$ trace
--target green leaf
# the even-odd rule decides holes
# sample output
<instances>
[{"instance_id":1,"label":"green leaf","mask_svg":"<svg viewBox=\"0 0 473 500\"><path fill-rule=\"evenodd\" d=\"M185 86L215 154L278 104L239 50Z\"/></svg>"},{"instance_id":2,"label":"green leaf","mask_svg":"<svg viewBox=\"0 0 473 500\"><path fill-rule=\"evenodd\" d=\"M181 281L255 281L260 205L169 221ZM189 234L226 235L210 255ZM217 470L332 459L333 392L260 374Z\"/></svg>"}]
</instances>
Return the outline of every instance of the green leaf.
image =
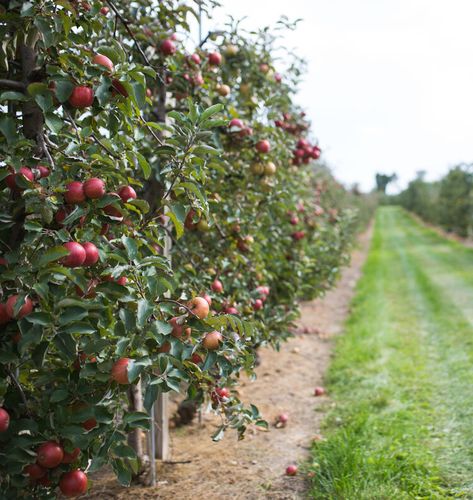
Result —
<instances>
[{"instance_id":1,"label":"green leaf","mask_svg":"<svg viewBox=\"0 0 473 500\"><path fill-rule=\"evenodd\" d=\"M145 409L150 412L152 405L156 402L160 388L159 386L162 382L162 379L156 377L150 382L146 388L144 400L143 404Z\"/></svg>"},{"instance_id":2,"label":"green leaf","mask_svg":"<svg viewBox=\"0 0 473 500\"><path fill-rule=\"evenodd\" d=\"M123 62L121 55L116 49L108 46L100 46L94 51L98 54L101 54L107 56L114 64L115 65L120 63Z\"/></svg>"},{"instance_id":3,"label":"green leaf","mask_svg":"<svg viewBox=\"0 0 473 500\"><path fill-rule=\"evenodd\" d=\"M169 216L174 225L176 230L177 240L184 234L184 223L186 215L186 211L184 206L180 204L176 203L168 207L171 209L165 215Z\"/></svg>"},{"instance_id":4,"label":"green leaf","mask_svg":"<svg viewBox=\"0 0 473 500\"><path fill-rule=\"evenodd\" d=\"M111 464L112 468L117 477L118 481L124 486L130 486L132 476L131 471L126 465L124 460L120 459L112 459Z\"/></svg>"},{"instance_id":5,"label":"green leaf","mask_svg":"<svg viewBox=\"0 0 473 500\"><path fill-rule=\"evenodd\" d=\"M46 312L34 312L25 317L26 321L30 322L30 323L44 326L48 326L52 324L53 320L50 314Z\"/></svg>"},{"instance_id":6,"label":"green leaf","mask_svg":"<svg viewBox=\"0 0 473 500\"><path fill-rule=\"evenodd\" d=\"M37 95L44 94L44 93L49 92L47 85L43 83L36 82L28 85L27 90L28 94L32 96L32 97L36 97Z\"/></svg>"},{"instance_id":7,"label":"green leaf","mask_svg":"<svg viewBox=\"0 0 473 500\"><path fill-rule=\"evenodd\" d=\"M146 105L146 91L145 87L141 84L137 82L134 82L130 85L132 85L134 95L136 100L137 106L141 109L143 109Z\"/></svg>"},{"instance_id":8,"label":"green leaf","mask_svg":"<svg viewBox=\"0 0 473 500\"><path fill-rule=\"evenodd\" d=\"M76 306L74 307L70 307L65 310L59 317L58 321L60 325L67 325L73 322L78 321L88 316L89 314L88 310L81 307Z\"/></svg>"},{"instance_id":9,"label":"green leaf","mask_svg":"<svg viewBox=\"0 0 473 500\"><path fill-rule=\"evenodd\" d=\"M141 299L138 301L137 316L137 323L138 327L142 328L145 324L148 319L154 311L154 305L145 299Z\"/></svg>"},{"instance_id":10,"label":"green leaf","mask_svg":"<svg viewBox=\"0 0 473 500\"><path fill-rule=\"evenodd\" d=\"M201 115L199 121L200 122L202 122L206 120L212 116L223 110L224 107L223 104L215 104L206 109Z\"/></svg>"},{"instance_id":11,"label":"green leaf","mask_svg":"<svg viewBox=\"0 0 473 500\"><path fill-rule=\"evenodd\" d=\"M52 113L46 113L45 116L45 122L47 126L53 133L58 134L62 129L64 125L64 124L63 120L54 114Z\"/></svg>"},{"instance_id":12,"label":"green leaf","mask_svg":"<svg viewBox=\"0 0 473 500\"><path fill-rule=\"evenodd\" d=\"M65 355L67 359L71 360L75 360L77 350L76 347L76 343L71 335L63 333L56 335L53 340L54 344L61 353Z\"/></svg>"},{"instance_id":13,"label":"green leaf","mask_svg":"<svg viewBox=\"0 0 473 500\"><path fill-rule=\"evenodd\" d=\"M8 144L12 144L18 138L16 127L16 121L12 117L6 116L0 117L0 131L6 139Z\"/></svg>"},{"instance_id":14,"label":"green leaf","mask_svg":"<svg viewBox=\"0 0 473 500\"><path fill-rule=\"evenodd\" d=\"M52 247L42 254L38 260L37 267L42 267L49 263L49 262L56 261L63 257L68 256L69 252L65 247L61 245L61 246Z\"/></svg>"},{"instance_id":15,"label":"green leaf","mask_svg":"<svg viewBox=\"0 0 473 500\"><path fill-rule=\"evenodd\" d=\"M131 238L124 235L125 236L122 236L121 240L127 252L127 253L129 260L133 260L137 258L138 252L136 241L134 238Z\"/></svg>"},{"instance_id":16,"label":"green leaf","mask_svg":"<svg viewBox=\"0 0 473 500\"><path fill-rule=\"evenodd\" d=\"M151 171L151 167L146 159L142 154L137 151L135 151L135 155L142 170L144 178L147 179L150 177Z\"/></svg>"},{"instance_id":17,"label":"green leaf","mask_svg":"<svg viewBox=\"0 0 473 500\"><path fill-rule=\"evenodd\" d=\"M115 456L120 458L135 459L137 458L136 452L129 446L123 443L119 443L113 446L112 445L111 451Z\"/></svg>"},{"instance_id":18,"label":"green leaf","mask_svg":"<svg viewBox=\"0 0 473 500\"><path fill-rule=\"evenodd\" d=\"M9 101L7 100L16 101L27 101L28 97L24 94L20 92L8 91L7 91L0 94L0 101Z\"/></svg>"},{"instance_id":19,"label":"green leaf","mask_svg":"<svg viewBox=\"0 0 473 500\"><path fill-rule=\"evenodd\" d=\"M50 24L50 23L47 19L40 17L35 17L34 23L38 29L42 34L45 47L48 48L52 46L55 42L54 37L54 28Z\"/></svg>"},{"instance_id":20,"label":"green leaf","mask_svg":"<svg viewBox=\"0 0 473 500\"><path fill-rule=\"evenodd\" d=\"M74 85L70 80L60 80L55 82L55 89L54 93L59 102L63 103L67 101L72 93Z\"/></svg>"},{"instance_id":21,"label":"green leaf","mask_svg":"<svg viewBox=\"0 0 473 500\"><path fill-rule=\"evenodd\" d=\"M59 389L57 390L56 390L52 393L50 398L50 402L55 403L67 399L69 392L65 389Z\"/></svg>"}]
</instances>

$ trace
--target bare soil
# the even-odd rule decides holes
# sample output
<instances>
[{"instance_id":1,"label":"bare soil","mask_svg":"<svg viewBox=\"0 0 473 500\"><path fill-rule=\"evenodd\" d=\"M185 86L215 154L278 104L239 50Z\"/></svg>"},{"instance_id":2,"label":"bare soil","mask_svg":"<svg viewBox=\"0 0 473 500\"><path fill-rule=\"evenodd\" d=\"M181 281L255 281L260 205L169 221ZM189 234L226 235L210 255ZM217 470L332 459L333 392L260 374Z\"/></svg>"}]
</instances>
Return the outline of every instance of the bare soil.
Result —
<instances>
[{"instance_id":1,"label":"bare soil","mask_svg":"<svg viewBox=\"0 0 473 500\"><path fill-rule=\"evenodd\" d=\"M350 266L344 269L337 286L322 298L302 305L302 314L295 336L277 352L269 348L261 350L261 361L255 381L243 380L239 391L241 399L256 404L265 419L271 424L268 432L250 428L243 442L230 433L219 443L213 443L209 437L219 423L212 414L205 414L201 422L173 430L171 434L172 463L158 463L158 485L154 488L139 486L124 488L118 485L112 473L105 473L94 481L93 489L87 498L100 499L170 499L176 500L199 499L264 499L281 500L303 498L306 485L303 474L293 477L284 476L287 465L306 461L312 441L319 438L319 428L329 400L328 396L314 397L314 388L323 384L323 378L330 361L334 337L341 332L369 246L371 229L359 238L359 244L353 253ZM273 424L280 413L287 413L290 419L284 428L277 428Z\"/></svg>"}]
</instances>

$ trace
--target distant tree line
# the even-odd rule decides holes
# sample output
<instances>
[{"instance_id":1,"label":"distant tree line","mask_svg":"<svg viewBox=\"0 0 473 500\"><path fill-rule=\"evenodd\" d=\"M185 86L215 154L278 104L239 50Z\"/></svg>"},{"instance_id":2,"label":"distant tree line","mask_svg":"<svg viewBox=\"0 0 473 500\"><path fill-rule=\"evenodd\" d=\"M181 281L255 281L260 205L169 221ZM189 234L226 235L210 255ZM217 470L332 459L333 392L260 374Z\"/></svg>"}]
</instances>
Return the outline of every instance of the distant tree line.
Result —
<instances>
[{"instance_id":1,"label":"distant tree line","mask_svg":"<svg viewBox=\"0 0 473 500\"><path fill-rule=\"evenodd\" d=\"M424 220L440 226L449 232L453 232L464 237L471 236L473 232L473 165L462 164L452 168L441 180L434 182L425 181L425 171L418 171L415 179L409 183L408 187L398 195L390 199L392 201L401 205L408 210L417 214Z\"/></svg>"}]
</instances>

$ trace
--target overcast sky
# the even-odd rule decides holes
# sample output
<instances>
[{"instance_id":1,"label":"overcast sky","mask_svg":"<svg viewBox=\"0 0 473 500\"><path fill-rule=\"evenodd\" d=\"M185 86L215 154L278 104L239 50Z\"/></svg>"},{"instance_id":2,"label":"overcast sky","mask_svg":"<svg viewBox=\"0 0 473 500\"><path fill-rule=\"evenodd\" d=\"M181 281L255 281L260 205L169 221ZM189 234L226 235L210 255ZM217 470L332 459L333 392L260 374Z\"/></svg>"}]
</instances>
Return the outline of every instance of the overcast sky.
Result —
<instances>
[{"instance_id":1,"label":"overcast sky","mask_svg":"<svg viewBox=\"0 0 473 500\"><path fill-rule=\"evenodd\" d=\"M340 180L348 184L359 182L364 190L373 188L375 172L397 173L400 179L398 185L402 187L420 170L426 170L430 179L438 178L453 164L473 161L473 0L237 0L220 0L224 7L217 10L211 24L219 24L226 13L238 17L249 16L245 26L252 28L273 23L283 14L293 19L304 18L297 31L287 35L287 45L294 48L308 61L308 72L301 88L299 100L306 107L325 157Z\"/></svg>"}]
</instances>

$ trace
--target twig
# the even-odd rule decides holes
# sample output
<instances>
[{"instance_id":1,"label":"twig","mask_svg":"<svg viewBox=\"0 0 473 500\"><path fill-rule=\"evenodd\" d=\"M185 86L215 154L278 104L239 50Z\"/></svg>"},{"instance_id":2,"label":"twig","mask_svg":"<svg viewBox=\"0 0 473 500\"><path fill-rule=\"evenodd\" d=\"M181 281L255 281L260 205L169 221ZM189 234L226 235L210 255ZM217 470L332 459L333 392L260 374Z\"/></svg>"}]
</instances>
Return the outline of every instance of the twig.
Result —
<instances>
[{"instance_id":1,"label":"twig","mask_svg":"<svg viewBox=\"0 0 473 500\"><path fill-rule=\"evenodd\" d=\"M179 306L183 308L190 314L195 317L198 317L189 307L177 301L170 299L165 298L156 301L157 304L162 303L172 303Z\"/></svg>"},{"instance_id":2,"label":"twig","mask_svg":"<svg viewBox=\"0 0 473 500\"><path fill-rule=\"evenodd\" d=\"M95 136L95 134L91 134L90 136L96 143L102 147L105 151L116 159L120 160L121 159L120 156L119 156L112 151Z\"/></svg>"},{"instance_id":3,"label":"twig","mask_svg":"<svg viewBox=\"0 0 473 500\"><path fill-rule=\"evenodd\" d=\"M25 407L28 416L32 416L31 415L29 411L25 394L21 385L17 379L14 374L10 369L6 367L5 369L8 375L13 383L16 387L20 394L20 396Z\"/></svg>"},{"instance_id":4,"label":"twig","mask_svg":"<svg viewBox=\"0 0 473 500\"><path fill-rule=\"evenodd\" d=\"M194 136L187 145L180 163L177 170L176 174L163 198L163 199L167 199L171 192L177 180L181 174L183 168L188 154L193 145L194 140Z\"/></svg>"},{"instance_id":5,"label":"twig","mask_svg":"<svg viewBox=\"0 0 473 500\"><path fill-rule=\"evenodd\" d=\"M80 136L80 133L76 124L70 113L65 108L64 111L68 118L66 121L72 125L75 131L79 144L83 143L82 142L82 140ZM82 157L85 158L85 155L83 151L81 150Z\"/></svg>"},{"instance_id":6,"label":"twig","mask_svg":"<svg viewBox=\"0 0 473 500\"><path fill-rule=\"evenodd\" d=\"M54 168L55 170L55 163L52 157L46 144L45 139L44 132L42 132L38 134L37 139L38 142L42 151L47 158L49 163L53 170Z\"/></svg>"},{"instance_id":7,"label":"twig","mask_svg":"<svg viewBox=\"0 0 473 500\"><path fill-rule=\"evenodd\" d=\"M115 14L117 18L121 21L127 32L132 39L135 45L143 59L148 66L153 67L151 63L145 53L136 39L132 30L130 29L129 24L119 12L117 8L111 0L106 0L108 4L111 8ZM161 82L164 83L164 81L157 71L157 75Z\"/></svg>"},{"instance_id":8,"label":"twig","mask_svg":"<svg viewBox=\"0 0 473 500\"><path fill-rule=\"evenodd\" d=\"M142 121L142 122L151 134L159 144L161 147L163 144L163 142L150 126L147 123L143 118Z\"/></svg>"},{"instance_id":9,"label":"twig","mask_svg":"<svg viewBox=\"0 0 473 500\"><path fill-rule=\"evenodd\" d=\"M214 220L215 227L216 227L219 233L222 238L223 239L227 239L227 237L223 232L219 224Z\"/></svg>"},{"instance_id":10,"label":"twig","mask_svg":"<svg viewBox=\"0 0 473 500\"><path fill-rule=\"evenodd\" d=\"M17 90L21 92L25 92L26 91L26 87L24 83L17 81L6 79L0 79L0 88L4 89L13 90Z\"/></svg>"}]
</instances>

